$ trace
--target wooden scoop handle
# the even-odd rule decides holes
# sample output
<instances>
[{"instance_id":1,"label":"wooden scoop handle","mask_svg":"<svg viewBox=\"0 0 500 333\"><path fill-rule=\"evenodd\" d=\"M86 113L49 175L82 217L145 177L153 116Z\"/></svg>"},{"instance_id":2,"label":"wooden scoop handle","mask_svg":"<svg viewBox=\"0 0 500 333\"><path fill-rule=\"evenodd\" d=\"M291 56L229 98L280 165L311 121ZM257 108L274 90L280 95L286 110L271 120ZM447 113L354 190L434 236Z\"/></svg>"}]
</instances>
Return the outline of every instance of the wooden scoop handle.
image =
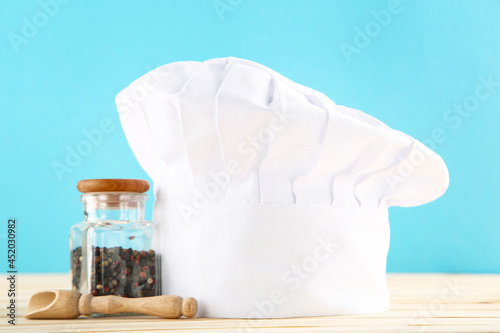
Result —
<instances>
[{"instance_id":1,"label":"wooden scoop handle","mask_svg":"<svg viewBox=\"0 0 500 333\"><path fill-rule=\"evenodd\" d=\"M190 297L183 299L179 296L169 295L158 296L138 298L126 298L114 296L101 296L95 297L90 294L84 294L79 300L78 307L81 314L88 316L94 313L111 314L128 313L139 313L173 319L179 318L183 315L190 318L195 316L198 309L198 305L196 299Z\"/></svg>"}]
</instances>

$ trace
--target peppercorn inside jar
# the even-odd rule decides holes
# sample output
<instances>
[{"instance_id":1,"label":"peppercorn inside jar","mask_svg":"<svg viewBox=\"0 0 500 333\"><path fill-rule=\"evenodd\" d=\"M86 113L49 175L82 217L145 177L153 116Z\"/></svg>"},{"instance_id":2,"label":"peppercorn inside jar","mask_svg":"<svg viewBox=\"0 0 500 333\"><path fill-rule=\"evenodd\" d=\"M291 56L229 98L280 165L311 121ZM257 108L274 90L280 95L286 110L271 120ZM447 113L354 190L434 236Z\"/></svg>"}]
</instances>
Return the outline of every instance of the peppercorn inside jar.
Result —
<instances>
[{"instance_id":1,"label":"peppercorn inside jar","mask_svg":"<svg viewBox=\"0 0 500 333\"><path fill-rule=\"evenodd\" d=\"M83 204L84 220L70 228L70 261L72 285L73 289L83 293L89 293L95 296L112 295L127 297L143 297L160 295L161 291L159 245L157 225L144 219L144 208L147 197L145 193L149 188L149 184L146 180L124 179L94 179L80 181L77 186L78 190L83 193L80 198Z\"/></svg>"}]
</instances>

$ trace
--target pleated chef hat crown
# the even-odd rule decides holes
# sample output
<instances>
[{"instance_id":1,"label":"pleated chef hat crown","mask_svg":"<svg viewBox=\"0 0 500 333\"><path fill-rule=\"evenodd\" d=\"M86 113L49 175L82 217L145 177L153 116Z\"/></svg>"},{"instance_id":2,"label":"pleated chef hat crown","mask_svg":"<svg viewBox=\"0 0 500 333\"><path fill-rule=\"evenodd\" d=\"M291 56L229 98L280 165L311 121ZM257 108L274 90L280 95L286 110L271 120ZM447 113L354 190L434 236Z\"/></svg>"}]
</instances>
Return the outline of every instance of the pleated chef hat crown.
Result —
<instances>
[{"instance_id":1,"label":"pleated chef hat crown","mask_svg":"<svg viewBox=\"0 0 500 333\"><path fill-rule=\"evenodd\" d=\"M389 241L387 210L389 206L413 206L430 202L443 194L448 186L448 174L445 164L439 156L418 141L357 110L337 105L321 93L293 82L268 68L250 61L234 58L225 58L198 62L180 62L164 65L143 76L119 93L116 99L123 127L129 143L140 164L154 181L156 199L153 219L160 224L163 246L162 253L164 292L199 297L201 315L223 317L280 317L358 313L385 309L388 305L388 294L385 279L385 262ZM277 289L282 296L283 303L272 301L270 295ZM309 273L300 274L289 267L300 267Z\"/></svg>"}]
</instances>

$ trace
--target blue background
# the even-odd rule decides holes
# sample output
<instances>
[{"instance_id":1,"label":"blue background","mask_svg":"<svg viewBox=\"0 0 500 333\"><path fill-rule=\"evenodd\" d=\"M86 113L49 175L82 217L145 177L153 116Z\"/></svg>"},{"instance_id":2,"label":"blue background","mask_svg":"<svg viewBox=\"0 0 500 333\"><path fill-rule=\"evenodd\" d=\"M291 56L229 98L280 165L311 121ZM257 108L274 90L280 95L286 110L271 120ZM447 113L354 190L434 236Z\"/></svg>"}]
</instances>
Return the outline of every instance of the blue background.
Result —
<instances>
[{"instance_id":1,"label":"blue background","mask_svg":"<svg viewBox=\"0 0 500 333\"><path fill-rule=\"evenodd\" d=\"M1 126L0 218L17 217L19 225L19 270L23 272L67 272L69 268L68 229L83 217L76 186L78 180L86 178L148 178L136 161L125 139L114 104L114 97L121 89L151 69L169 62L231 56L246 58L263 64L300 83L323 92L337 103L359 109L420 140L432 139L433 130L443 131L445 138L433 147L447 162L451 180L448 192L435 202L415 208L391 208L391 247L388 259L388 270L394 272L500 272L499 156L500 90L498 84L470 115L447 120L448 110L473 96L482 78L500 82L500 1L400 1L400 13L392 14L387 26L374 25L373 11L387 10L390 1L318 1L220 0L227 5L218 11L213 0L187 1L119 1L89 2L74 0L49 9L53 15L44 21L43 6L37 1L0 1L0 94ZM109 119L114 127L91 152L59 180L52 166L55 161L64 163L68 147L74 149L85 138L83 131L98 128L101 119ZM369 42L358 43L358 51L347 58L341 45L355 46L356 29L371 28ZM26 39L20 44L11 41L16 34L21 39L26 21L39 24L38 31L24 29ZM6 223L2 222L1 240L4 249ZM147 217L151 219L152 195L148 203Z\"/></svg>"}]
</instances>

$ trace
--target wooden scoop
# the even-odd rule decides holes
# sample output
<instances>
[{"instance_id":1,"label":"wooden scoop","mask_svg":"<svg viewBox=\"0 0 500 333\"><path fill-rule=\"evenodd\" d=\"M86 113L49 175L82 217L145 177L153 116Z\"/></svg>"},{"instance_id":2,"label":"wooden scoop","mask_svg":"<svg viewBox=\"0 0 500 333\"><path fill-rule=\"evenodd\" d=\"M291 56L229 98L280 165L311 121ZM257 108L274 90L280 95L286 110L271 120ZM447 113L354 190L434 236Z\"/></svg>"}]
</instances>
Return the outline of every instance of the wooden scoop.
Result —
<instances>
[{"instance_id":1,"label":"wooden scoop","mask_svg":"<svg viewBox=\"0 0 500 333\"><path fill-rule=\"evenodd\" d=\"M198 305L196 299L190 297L183 299L179 296L167 295L138 298L126 298L115 296L101 296L95 297L90 294L82 294L77 291L67 290L50 290L36 293L31 297L25 318L34 319L70 319L75 318L81 315L89 316L93 313L110 314L129 313L138 313L174 319L179 318L183 315L190 318L195 316L198 309Z\"/></svg>"}]
</instances>

